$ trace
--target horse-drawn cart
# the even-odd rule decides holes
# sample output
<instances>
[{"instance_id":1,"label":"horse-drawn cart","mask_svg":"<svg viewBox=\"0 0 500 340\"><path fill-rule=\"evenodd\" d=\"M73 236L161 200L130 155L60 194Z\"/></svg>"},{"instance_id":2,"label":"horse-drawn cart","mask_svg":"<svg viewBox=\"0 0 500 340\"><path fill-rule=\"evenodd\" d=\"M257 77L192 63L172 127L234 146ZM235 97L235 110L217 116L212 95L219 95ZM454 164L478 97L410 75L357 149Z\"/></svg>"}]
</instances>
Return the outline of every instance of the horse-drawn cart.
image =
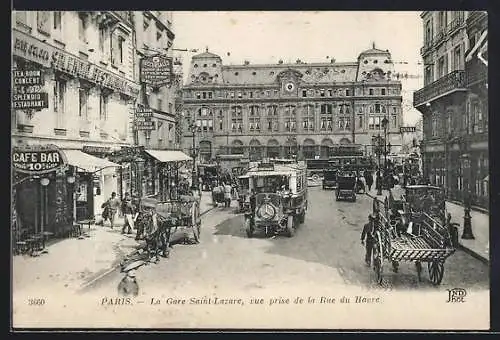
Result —
<instances>
[{"instance_id":1,"label":"horse-drawn cart","mask_svg":"<svg viewBox=\"0 0 500 340\"><path fill-rule=\"evenodd\" d=\"M142 199L140 203L140 210L136 220L137 229L139 234L145 242L141 249L130 257L122 260L122 268L130 267L131 264L137 263L134 268L153 260L158 261L161 254L164 257L168 257L170 245L174 243L199 243L201 222L199 198L191 196L180 196L178 200L166 201L159 201L155 199L149 198Z\"/></svg>"},{"instance_id":2,"label":"horse-drawn cart","mask_svg":"<svg viewBox=\"0 0 500 340\"><path fill-rule=\"evenodd\" d=\"M432 194L434 187L428 187L420 192L414 192L403 196L401 201L395 201L392 197L381 203L376 197L373 203L374 223L373 234L375 240L372 253L373 265L378 283L382 283L383 263L385 259L392 262L394 272L398 271L399 262L404 261L415 262L418 278L421 282L422 263L427 263L430 281L435 285L439 285L443 281L445 260L455 252L451 235L452 227L448 218L444 218L444 196L436 193ZM424 192L431 196L433 200L432 206L423 206L418 203L427 198ZM417 193L420 197L415 197Z\"/></svg>"}]
</instances>

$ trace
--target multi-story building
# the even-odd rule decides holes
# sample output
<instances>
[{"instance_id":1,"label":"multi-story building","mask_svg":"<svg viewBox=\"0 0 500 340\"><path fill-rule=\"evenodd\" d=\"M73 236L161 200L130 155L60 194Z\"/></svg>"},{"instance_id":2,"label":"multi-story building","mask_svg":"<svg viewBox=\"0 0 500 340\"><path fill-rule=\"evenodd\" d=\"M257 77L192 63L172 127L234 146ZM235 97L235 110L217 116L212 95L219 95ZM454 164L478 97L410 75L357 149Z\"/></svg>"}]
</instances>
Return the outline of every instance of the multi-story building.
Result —
<instances>
[{"instance_id":1,"label":"multi-story building","mask_svg":"<svg viewBox=\"0 0 500 340\"><path fill-rule=\"evenodd\" d=\"M399 127L401 120L401 82L394 79L394 67L389 51L378 49L374 47L359 54L358 61L352 62L308 63L299 60L294 64L286 64L281 61L277 64L253 65L247 61L242 65L224 65L220 56L208 51L192 57L188 78L183 90L184 135L182 148L189 151L192 146L192 124L197 126L196 140L201 160L211 159L217 154L245 154L252 159L267 157L288 157L294 154L306 159L327 158L332 147L336 144L363 144L371 152L372 137L379 134L384 135L382 120L387 117L387 140L397 149L400 145Z\"/></svg>"},{"instance_id":2,"label":"multi-story building","mask_svg":"<svg viewBox=\"0 0 500 340\"><path fill-rule=\"evenodd\" d=\"M13 70L41 70L42 81L37 90L45 94L48 101L46 107L37 111L24 109L20 106L13 107L11 113L13 147L56 145L65 156L68 167L41 176L16 174L15 197L19 224L39 231L41 227L52 228L55 233L62 232L63 224L71 224L72 220L93 217L100 213L102 203L114 192L120 194L131 189L131 177L136 178L141 193L159 192L158 178L152 176L158 173L143 168L134 170L102 159L114 151L122 150L131 145L142 145L149 149L161 149L174 148L175 134L175 114L174 107L176 85L154 88L140 85L139 59L143 56L153 54L168 55L174 39L171 12L91 11L16 11L13 15L12 38ZM139 104L148 104L153 110L154 129L147 133L137 130L133 123ZM157 170L159 161L151 157L150 166ZM21 90L21 86L14 86L14 94Z\"/></svg>"},{"instance_id":3,"label":"multi-story building","mask_svg":"<svg viewBox=\"0 0 500 340\"><path fill-rule=\"evenodd\" d=\"M141 92L140 101L144 105L146 100L153 113L154 130L146 131L133 130L136 144L141 145L154 149L171 149L175 147L175 94L178 88L176 84L157 88L149 86L141 88L145 93ZM137 54L139 58L152 55L160 54L172 58L172 47L175 36L172 29L172 13L163 11L134 11L133 15L136 38ZM136 71L139 75L139 63L136 63Z\"/></svg>"},{"instance_id":4,"label":"multi-story building","mask_svg":"<svg viewBox=\"0 0 500 340\"><path fill-rule=\"evenodd\" d=\"M463 136L465 140L464 144L467 157L463 158L469 162L466 177L468 181L469 189L472 193L472 203L487 209L489 208L489 169L488 124L488 80L487 47L488 17L487 12L475 11L469 14L466 23L467 34L469 39L469 49L466 55L465 72L466 70L466 84L468 91L466 102L466 111L467 133Z\"/></svg>"},{"instance_id":5,"label":"multi-story building","mask_svg":"<svg viewBox=\"0 0 500 340\"><path fill-rule=\"evenodd\" d=\"M470 119L471 113L470 96L468 86L468 80L471 76L466 76L465 56L471 47L469 42L467 28L470 12L458 11L425 11L420 15L423 21L424 37L424 45L421 49L424 67L424 87L414 93L414 106L423 114L423 143L422 147L424 176L433 184L446 186L449 199L462 201L469 192L474 192L474 181L470 175L472 169L477 169L476 165L480 163L482 169L487 162L487 143L485 139L481 140L484 148L479 154L481 161L471 159L469 136L470 132L474 129ZM487 129L487 114L483 114L479 108L484 109L488 106L475 105L473 110L478 110L477 120L481 121L481 127L476 138L482 139ZM474 201L477 195L473 194Z\"/></svg>"},{"instance_id":6,"label":"multi-story building","mask_svg":"<svg viewBox=\"0 0 500 340\"><path fill-rule=\"evenodd\" d=\"M56 233L60 232L64 221L86 218L98 212L103 201L118 189L119 182L115 167L104 168L108 163L85 152L102 154L132 143L133 139L129 132L129 116L134 112L134 105L139 93L139 86L134 80L133 26L129 12L16 11L13 15L12 38L13 70L41 70L41 92L47 93L48 106L38 111L13 108L11 112L13 147L55 144L63 151L72 170L44 174L43 182L39 176L30 177L16 186L18 215L23 219L23 226L40 230L42 225ZM76 182L67 180L76 174Z\"/></svg>"}]
</instances>

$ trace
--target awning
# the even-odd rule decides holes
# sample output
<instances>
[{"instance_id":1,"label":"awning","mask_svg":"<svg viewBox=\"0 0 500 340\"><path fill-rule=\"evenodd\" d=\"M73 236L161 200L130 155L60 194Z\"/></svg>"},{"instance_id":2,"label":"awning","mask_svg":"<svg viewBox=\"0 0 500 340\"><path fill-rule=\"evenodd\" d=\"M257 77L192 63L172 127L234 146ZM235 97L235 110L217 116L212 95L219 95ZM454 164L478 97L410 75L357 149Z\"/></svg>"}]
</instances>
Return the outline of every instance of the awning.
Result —
<instances>
[{"instance_id":1,"label":"awning","mask_svg":"<svg viewBox=\"0 0 500 340\"><path fill-rule=\"evenodd\" d=\"M79 150L62 150L66 156L68 164L77 167L77 168L86 172L97 172L106 168L113 167L120 167L120 165L85 153Z\"/></svg>"},{"instance_id":2,"label":"awning","mask_svg":"<svg viewBox=\"0 0 500 340\"><path fill-rule=\"evenodd\" d=\"M159 161L163 163L170 162L189 161L193 159L181 151L173 150L145 150L146 154L147 153Z\"/></svg>"}]
</instances>

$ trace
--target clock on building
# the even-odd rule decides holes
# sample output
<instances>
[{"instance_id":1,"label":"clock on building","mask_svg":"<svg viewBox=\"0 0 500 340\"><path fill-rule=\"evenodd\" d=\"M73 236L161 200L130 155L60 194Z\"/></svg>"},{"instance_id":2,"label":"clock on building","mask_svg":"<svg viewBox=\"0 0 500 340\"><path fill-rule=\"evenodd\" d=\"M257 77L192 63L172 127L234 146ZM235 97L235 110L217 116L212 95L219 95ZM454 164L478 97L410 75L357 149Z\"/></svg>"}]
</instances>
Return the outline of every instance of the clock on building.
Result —
<instances>
[{"instance_id":1,"label":"clock on building","mask_svg":"<svg viewBox=\"0 0 500 340\"><path fill-rule=\"evenodd\" d=\"M295 87L294 83L290 82L285 85L285 89L286 91L291 92L293 91Z\"/></svg>"}]
</instances>

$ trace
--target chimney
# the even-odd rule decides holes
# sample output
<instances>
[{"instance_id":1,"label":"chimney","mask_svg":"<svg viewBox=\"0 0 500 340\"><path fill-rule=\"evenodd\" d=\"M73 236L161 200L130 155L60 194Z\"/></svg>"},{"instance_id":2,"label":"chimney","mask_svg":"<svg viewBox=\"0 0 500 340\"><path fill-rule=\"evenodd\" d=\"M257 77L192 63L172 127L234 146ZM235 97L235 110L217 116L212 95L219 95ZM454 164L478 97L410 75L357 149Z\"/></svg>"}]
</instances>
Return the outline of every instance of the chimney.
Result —
<instances>
[{"instance_id":1,"label":"chimney","mask_svg":"<svg viewBox=\"0 0 500 340\"><path fill-rule=\"evenodd\" d=\"M245 60L244 63L244 65L248 65L251 63L247 60Z\"/></svg>"},{"instance_id":2,"label":"chimney","mask_svg":"<svg viewBox=\"0 0 500 340\"><path fill-rule=\"evenodd\" d=\"M278 63L279 64L283 64L283 60L281 58Z\"/></svg>"},{"instance_id":3,"label":"chimney","mask_svg":"<svg viewBox=\"0 0 500 340\"><path fill-rule=\"evenodd\" d=\"M299 59L297 59L296 62L297 64L301 64L301 60Z\"/></svg>"}]
</instances>

